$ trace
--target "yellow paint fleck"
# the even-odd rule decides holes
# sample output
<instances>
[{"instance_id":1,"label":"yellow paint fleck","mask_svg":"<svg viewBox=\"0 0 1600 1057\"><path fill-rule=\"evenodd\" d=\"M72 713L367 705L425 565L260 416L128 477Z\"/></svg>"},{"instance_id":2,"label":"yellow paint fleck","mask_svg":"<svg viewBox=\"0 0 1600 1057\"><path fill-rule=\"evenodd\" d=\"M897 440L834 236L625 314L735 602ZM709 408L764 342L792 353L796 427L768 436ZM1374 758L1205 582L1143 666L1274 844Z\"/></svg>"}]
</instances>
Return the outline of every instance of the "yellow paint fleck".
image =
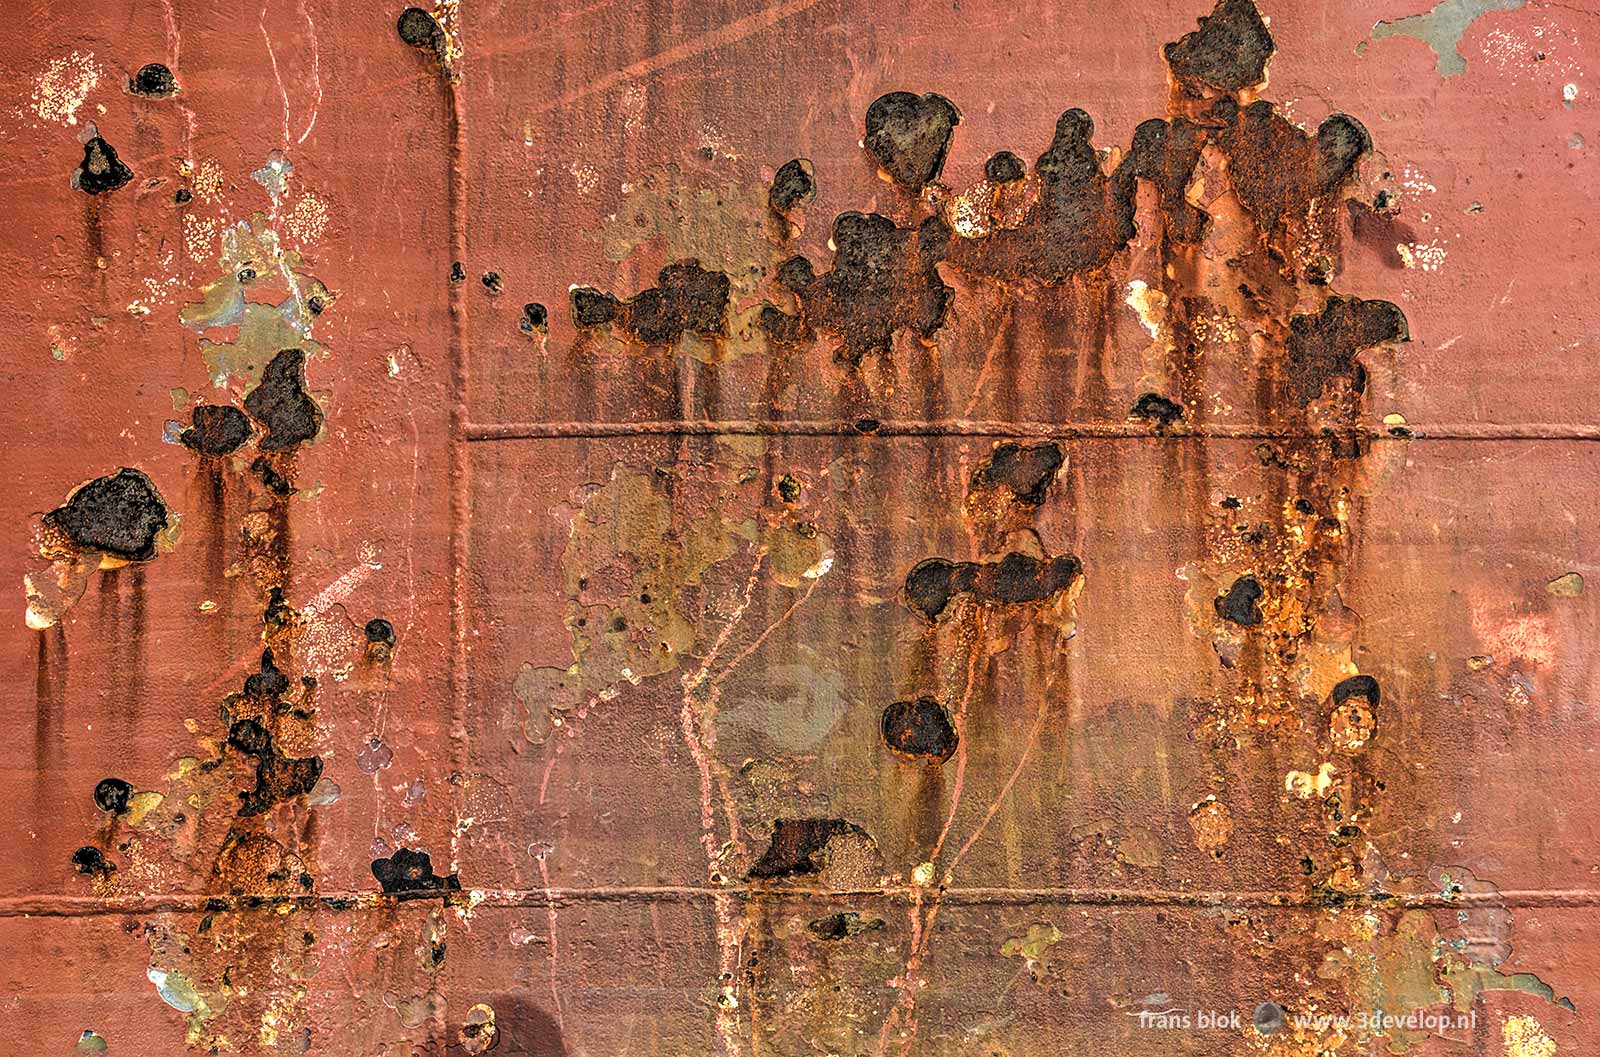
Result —
<instances>
[{"instance_id":1,"label":"yellow paint fleck","mask_svg":"<svg viewBox=\"0 0 1600 1057\"><path fill-rule=\"evenodd\" d=\"M1554 1057L1557 1051L1556 1043L1548 1036L1536 1018L1524 1015L1515 1015L1505 1019L1502 1026L1505 1057Z\"/></svg>"}]
</instances>

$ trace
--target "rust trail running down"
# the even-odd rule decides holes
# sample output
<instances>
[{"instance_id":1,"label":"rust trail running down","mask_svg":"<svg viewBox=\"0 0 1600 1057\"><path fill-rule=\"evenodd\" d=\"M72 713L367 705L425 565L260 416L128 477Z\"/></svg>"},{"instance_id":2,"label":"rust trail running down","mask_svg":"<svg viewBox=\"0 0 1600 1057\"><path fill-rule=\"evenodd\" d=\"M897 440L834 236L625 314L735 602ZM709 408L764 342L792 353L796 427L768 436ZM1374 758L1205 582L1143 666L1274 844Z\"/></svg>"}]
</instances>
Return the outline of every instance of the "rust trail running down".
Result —
<instances>
[{"instance_id":1,"label":"rust trail running down","mask_svg":"<svg viewBox=\"0 0 1600 1057\"><path fill-rule=\"evenodd\" d=\"M1592 555L1600 546L1600 315L1592 292L1599 8L1534 0L1269 0L876 4L863 0L403 5L167 0L19 9L0 53L7 321L4 692L0 881L0 1051L36 1054L636 1057L869 1057L1579 1055L1600 1052L1600 677Z\"/></svg>"}]
</instances>

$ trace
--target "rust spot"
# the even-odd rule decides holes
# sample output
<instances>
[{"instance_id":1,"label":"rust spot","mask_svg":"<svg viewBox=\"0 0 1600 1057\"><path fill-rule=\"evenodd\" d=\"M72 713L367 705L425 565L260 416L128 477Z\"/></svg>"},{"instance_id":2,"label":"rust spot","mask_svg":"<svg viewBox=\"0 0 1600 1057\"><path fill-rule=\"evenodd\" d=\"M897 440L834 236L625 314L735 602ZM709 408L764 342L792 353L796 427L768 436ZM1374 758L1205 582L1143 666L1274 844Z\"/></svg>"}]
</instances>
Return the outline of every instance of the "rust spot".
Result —
<instances>
[{"instance_id":1,"label":"rust spot","mask_svg":"<svg viewBox=\"0 0 1600 1057\"><path fill-rule=\"evenodd\" d=\"M866 836L865 829L839 818L775 819L771 841L763 856L748 870L751 879L774 879L820 873L829 841L843 835Z\"/></svg>"},{"instance_id":2,"label":"rust spot","mask_svg":"<svg viewBox=\"0 0 1600 1057\"><path fill-rule=\"evenodd\" d=\"M1343 680L1334 687L1332 693L1332 712L1329 723L1329 737L1336 750L1347 753L1355 753L1365 746L1376 733L1380 689L1376 679L1367 675L1356 675Z\"/></svg>"},{"instance_id":3,"label":"rust spot","mask_svg":"<svg viewBox=\"0 0 1600 1057\"><path fill-rule=\"evenodd\" d=\"M93 792L93 799L98 808L112 815L120 815L126 812L134 790L131 784L120 778L108 777L97 783Z\"/></svg>"},{"instance_id":4,"label":"rust spot","mask_svg":"<svg viewBox=\"0 0 1600 1057\"><path fill-rule=\"evenodd\" d=\"M1274 51L1274 43L1252 0L1220 0L1211 14L1198 19L1198 28L1164 47L1163 53L1173 76L1187 94L1199 96L1209 89L1226 93L1235 93L1265 82L1267 63Z\"/></svg>"},{"instance_id":5,"label":"rust spot","mask_svg":"<svg viewBox=\"0 0 1600 1057\"><path fill-rule=\"evenodd\" d=\"M263 833L235 831L230 833L219 852L213 868L213 881L216 889L231 895L266 896L289 896L312 891L314 880L300 857L288 851L277 840Z\"/></svg>"},{"instance_id":6,"label":"rust spot","mask_svg":"<svg viewBox=\"0 0 1600 1057\"><path fill-rule=\"evenodd\" d=\"M148 476L136 469L123 467L114 474L95 479L75 490L64 504L43 516L45 528L60 532L77 547L98 551L126 561L147 561L157 556L157 535L169 525L168 508Z\"/></svg>"},{"instance_id":7,"label":"rust spot","mask_svg":"<svg viewBox=\"0 0 1600 1057\"><path fill-rule=\"evenodd\" d=\"M832 941L842 940L865 932L882 930L886 923L880 918L863 917L860 913L847 911L836 913L812 920L807 923L807 930L819 940Z\"/></svg>"},{"instance_id":8,"label":"rust spot","mask_svg":"<svg viewBox=\"0 0 1600 1057\"><path fill-rule=\"evenodd\" d=\"M523 306L522 315L518 328L525 334L542 333L548 329L548 315L545 305L538 303L528 303Z\"/></svg>"},{"instance_id":9,"label":"rust spot","mask_svg":"<svg viewBox=\"0 0 1600 1057\"><path fill-rule=\"evenodd\" d=\"M1037 507L1044 502L1050 486L1065 460L1060 447L1052 442L1024 445L1013 442L1003 442L995 447L987 460L978 467L972 478L973 488L1000 487L1009 490L1019 503Z\"/></svg>"},{"instance_id":10,"label":"rust spot","mask_svg":"<svg viewBox=\"0 0 1600 1057\"><path fill-rule=\"evenodd\" d=\"M855 365L866 355L888 353L896 334L905 329L926 341L944 324L954 291L941 280L936 266L945 255L950 233L938 218L930 218L917 228L901 228L884 215L848 212L836 218L832 232L836 251L832 270L800 285L803 275L791 273L787 279L798 287L801 309L798 321L773 308L760 319L769 337L781 343L799 340L814 331L831 333L840 340L835 355L840 362Z\"/></svg>"},{"instance_id":11,"label":"rust spot","mask_svg":"<svg viewBox=\"0 0 1600 1057\"><path fill-rule=\"evenodd\" d=\"M1095 125L1087 113L1075 107L1059 117L1052 142L1035 164L1040 196L1017 227L998 229L980 237L957 239L950 244L950 263L971 275L1001 279L1034 279L1051 283L1104 266L1135 235L1131 179L1122 181L1121 189L1115 189L1102 170L1091 139Z\"/></svg>"},{"instance_id":12,"label":"rust spot","mask_svg":"<svg viewBox=\"0 0 1600 1057\"><path fill-rule=\"evenodd\" d=\"M1131 418L1153 422L1159 430L1166 430L1183 418L1183 406L1174 401L1155 392L1147 392L1140 395L1129 413Z\"/></svg>"},{"instance_id":13,"label":"rust spot","mask_svg":"<svg viewBox=\"0 0 1600 1057\"><path fill-rule=\"evenodd\" d=\"M1043 601L1076 585L1082 578L1082 563L1073 555L1039 558L1020 552L1012 552L993 562L956 562L941 558L926 559L908 572L905 583L905 597L909 607L930 622L937 621L956 597L965 593L981 604L1014 604Z\"/></svg>"},{"instance_id":14,"label":"rust spot","mask_svg":"<svg viewBox=\"0 0 1600 1057\"><path fill-rule=\"evenodd\" d=\"M1296 315L1291 322L1285 367L1286 379L1295 398L1305 403L1318 398L1331 380L1347 379L1357 394L1365 389L1365 374L1356 357L1363 349L1388 342L1409 340L1406 318L1398 307L1386 301L1337 296L1329 299L1320 313L1313 315Z\"/></svg>"},{"instance_id":15,"label":"rust spot","mask_svg":"<svg viewBox=\"0 0 1600 1057\"><path fill-rule=\"evenodd\" d=\"M86 875L105 877L117 869L115 864L107 860L100 849L92 846L85 846L80 848L71 856L71 861L79 873Z\"/></svg>"},{"instance_id":16,"label":"rust spot","mask_svg":"<svg viewBox=\"0 0 1600 1057\"><path fill-rule=\"evenodd\" d=\"M1026 174L1024 163L1016 154L1008 150L1001 150L988 158L984 167L985 178L993 183L1002 184L1022 180Z\"/></svg>"},{"instance_id":17,"label":"rust spot","mask_svg":"<svg viewBox=\"0 0 1600 1057\"><path fill-rule=\"evenodd\" d=\"M202 455L223 456L231 454L243 446L251 437L253 430L248 417L243 411L230 405L199 405L192 410L192 426L181 433L180 440L185 446Z\"/></svg>"},{"instance_id":18,"label":"rust spot","mask_svg":"<svg viewBox=\"0 0 1600 1057\"><path fill-rule=\"evenodd\" d=\"M258 384L244 399L244 409L267 429L259 445L264 452L282 451L314 438L322 427L323 413L306 390L305 368L306 358L304 350L293 348L280 350L267 365Z\"/></svg>"},{"instance_id":19,"label":"rust spot","mask_svg":"<svg viewBox=\"0 0 1600 1057\"><path fill-rule=\"evenodd\" d=\"M768 199L770 208L780 216L788 217L791 212L808 204L814 199L816 192L815 173L811 162L805 159L792 159L778 169L769 188Z\"/></svg>"},{"instance_id":20,"label":"rust spot","mask_svg":"<svg viewBox=\"0 0 1600 1057\"><path fill-rule=\"evenodd\" d=\"M83 160L72 176L72 187L91 195L98 195L114 191L126 185L134 176L133 171L119 159L116 150L106 141L97 135L85 141Z\"/></svg>"},{"instance_id":21,"label":"rust spot","mask_svg":"<svg viewBox=\"0 0 1600 1057\"><path fill-rule=\"evenodd\" d=\"M589 328L615 324L648 346L671 345L686 331L709 337L722 336L726 330L726 317L730 296L730 281L725 273L703 269L698 260L688 259L668 264L658 273L658 286L642 291L627 302L587 286L572 290L571 298L574 320L579 327Z\"/></svg>"},{"instance_id":22,"label":"rust spot","mask_svg":"<svg viewBox=\"0 0 1600 1057\"><path fill-rule=\"evenodd\" d=\"M286 757L276 750L272 735L256 719L243 719L234 723L229 732L228 744L257 761L256 786L240 793L241 806L238 813L239 817L250 817L263 813L278 803L310 792L322 774L323 763L320 757L298 758Z\"/></svg>"},{"instance_id":23,"label":"rust spot","mask_svg":"<svg viewBox=\"0 0 1600 1057\"><path fill-rule=\"evenodd\" d=\"M156 97L168 97L178 92L178 85L172 71L163 63L149 63L139 69L129 82L129 90L135 94Z\"/></svg>"},{"instance_id":24,"label":"rust spot","mask_svg":"<svg viewBox=\"0 0 1600 1057\"><path fill-rule=\"evenodd\" d=\"M943 707L932 698L922 697L912 701L894 702L884 710L881 721L882 738L892 751L905 757L943 763L956 751L958 739L949 715Z\"/></svg>"},{"instance_id":25,"label":"rust spot","mask_svg":"<svg viewBox=\"0 0 1600 1057\"><path fill-rule=\"evenodd\" d=\"M442 877L435 874L428 852L401 847L390 856L372 861L371 868L384 893L402 901L427 898L460 890L461 886L457 874Z\"/></svg>"},{"instance_id":26,"label":"rust spot","mask_svg":"<svg viewBox=\"0 0 1600 1057\"><path fill-rule=\"evenodd\" d=\"M437 51L444 47L444 36L442 28L430 13L420 8L413 7L403 10L397 21L396 30L401 40L415 48L431 48Z\"/></svg>"},{"instance_id":27,"label":"rust spot","mask_svg":"<svg viewBox=\"0 0 1600 1057\"><path fill-rule=\"evenodd\" d=\"M1259 603L1264 594L1262 584L1252 575L1244 575L1235 580L1226 593L1217 597L1213 602L1217 615L1230 622L1242 626L1256 626L1262 622L1263 616Z\"/></svg>"},{"instance_id":28,"label":"rust spot","mask_svg":"<svg viewBox=\"0 0 1600 1057\"><path fill-rule=\"evenodd\" d=\"M953 135L953 129L960 121L959 111L950 101L932 92L921 96L906 92L891 92L875 100L868 109L865 119L865 146L896 184L914 193L939 178Z\"/></svg>"}]
</instances>

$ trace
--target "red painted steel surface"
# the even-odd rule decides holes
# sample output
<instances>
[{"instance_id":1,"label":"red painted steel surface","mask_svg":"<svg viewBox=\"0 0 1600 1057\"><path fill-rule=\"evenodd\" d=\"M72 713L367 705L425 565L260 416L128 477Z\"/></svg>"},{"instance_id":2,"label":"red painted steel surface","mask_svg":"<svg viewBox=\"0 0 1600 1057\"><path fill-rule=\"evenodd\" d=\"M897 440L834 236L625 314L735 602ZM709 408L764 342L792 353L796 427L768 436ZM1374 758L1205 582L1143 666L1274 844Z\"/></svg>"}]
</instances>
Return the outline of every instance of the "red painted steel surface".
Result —
<instances>
[{"instance_id":1,"label":"red painted steel surface","mask_svg":"<svg viewBox=\"0 0 1600 1057\"><path fill-rule=\"evenodd\" d=\"M1589 289L1596 11L1542 2L1423 4L1261 2L1274 47L1265 85L1186 98L1161 49L1196 28L1202 6L1010 3L451 4L398 34L401 7L272 0L259 7L172 1L18 10L0 62L11 105L0 131L7 317L4 682L0 1015L18 1052L505 1054L1589 1053L1600 1039L1593 668L1597 313ZM1061 276L1004 264L1001 236L1050 191L1039 159L1069 107L1092 116L1095 173L1117 174L1144 119L1192 117L1212 138L1163 199L1156 170L1128 181L1131 229L1096 266ZM630 341L626 325L578 326L573 286L634 298L674 260L729 277L722 332ZM868 107L890 91L938 94L960 110L942 170L921 195L891 182L863 144ZM149 475L168 515L150 556L126 564L62 530L73 489L127 466ZM854 210L949 238L929 278L909 237L885 257L894 283L781 288L780 266L800 253L825 277ZM1363 125L1371 148L1318 195L1294 196L1327 159L1308 138L1336 111ZM1396 305L1405 327L1314 345L1330 297ZM926 697L951 726L920 759L891 751L885 708ZM1288 119L1273 150L1249 151L1211 97L1271 100ZM195 405L247 411L248 443L208 456ZM781 218L768 205L775 172L806 158L816 196ZM1271 232L1247 191L1251 178L1294 191L1285 229ZM893 344L850 361L851 320L889 312ZM1029 173L1009 208L984 162L1005 148ZM1179 240L1181 202L1209 217L1203 239ZM914 324L942 283L952 299L920 340ZM915 568L956 585L932 602Z\"/></svg>"}]
</instances>

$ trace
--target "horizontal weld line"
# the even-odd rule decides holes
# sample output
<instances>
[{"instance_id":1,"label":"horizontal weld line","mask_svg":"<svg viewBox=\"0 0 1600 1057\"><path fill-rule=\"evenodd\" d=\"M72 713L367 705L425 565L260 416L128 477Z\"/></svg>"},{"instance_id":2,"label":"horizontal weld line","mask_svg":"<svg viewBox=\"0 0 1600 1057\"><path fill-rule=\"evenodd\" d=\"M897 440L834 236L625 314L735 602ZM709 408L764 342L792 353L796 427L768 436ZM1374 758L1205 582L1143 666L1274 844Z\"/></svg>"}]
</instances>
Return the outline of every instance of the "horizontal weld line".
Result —
<instances>
[{"instance_id":1,"label":"horizontal weld line","mask_svg":"<svg viewBox=\"0 0 1600 1057\"><path fill-rule=\"evenodd\" d=\"M1088 440L1111 439L1193 440L1198 439L1285 441L1353 437L1371 441L1513 441L1517 440L1600 441L1600 427L1534 426L1517 427L1465 425L1411 430L1403 435L1363 427L1322 432L1279 430L1256 426L1211 425L1199 430L1174 429L1163 431L1151 427L1120 424L977 421L877 421L868 429L854 421L737 419L690 421L474 423L464 425L464 439L476 442L518 440L652 436L764 435L895 437L1033 437Z\"/></svg>"},{"instance_id":2,"label":"horizontal weld line","mask_svg":"<svg viewBox=\"0 0 1600 1057\"><path fill-rule=\"evenodd\" d=\"M447 901L490 907L545 907L552 904L710 901L722 896L761 901L804 900L843 901L873 898L908 900L918 897L947 904L1010 906L1049 904L1060 906L1233 908L1320 910L1334 906L1328 899L1297 892L965 887L938 890L896 885L873 889L834 889L750 885L722 887L694 886L638 886L460 891L424 890L387 894L374 891L278 896L221 896L187 893L166 895L80 896L46 894L0 898L0 917L86 917L143 912L202 913L232 911L274 912L285 906L341 912L370 911L408 901ZM1438 894L1351 894L1337 905L1411 909L1468 908L1600 908L1600 890L1509 890L1496 893L1464 893L1448 898Z\"/></svg>"}]
</instances>

